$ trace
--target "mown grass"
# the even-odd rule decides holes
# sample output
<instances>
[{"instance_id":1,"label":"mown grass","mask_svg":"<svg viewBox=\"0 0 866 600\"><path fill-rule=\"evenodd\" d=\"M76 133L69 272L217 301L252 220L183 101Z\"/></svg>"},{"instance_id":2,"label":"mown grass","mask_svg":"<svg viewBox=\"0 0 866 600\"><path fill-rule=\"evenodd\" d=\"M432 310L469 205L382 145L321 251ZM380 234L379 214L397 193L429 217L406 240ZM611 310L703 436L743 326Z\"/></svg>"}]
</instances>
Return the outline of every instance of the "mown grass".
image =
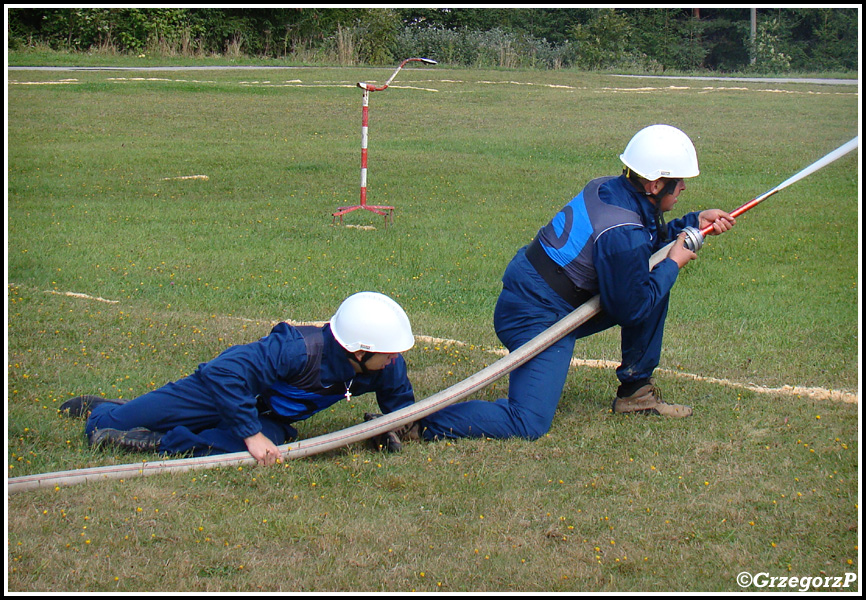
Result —
<instances>
[{"instance_id":1,"label":"mown grass","mask_svg":"<svg viewBox=\"0 0 866 600\"><path fill-rule=\"evenodd\" d=\"M7 454L9 476L151 459L88 449L81 434L82 422L55 413L62 400L82 392L129 399L183 375L227 346L257 339L278 319L323 320L351 292L371 288L394 296L408 309L416 334L466 343L421 342L406 355L419 399L459 381L497 358L491 317L502 271L514 252L590 178L618 171L617 156L635 130L652 122L671 122L694 136L703 168L674 212L710 207L733 208L779 183L855 135L859 98L849 88L798 84L652 83L576 73L405 69L389 91L371 96L369 203L397 206L393 227L371 213L352 213L335 227L330 212L359 198L360 80L385 80L391 69L306 69L289 71L161 73L150 79L114 72L10 72L8 133ZM697 416L684 422L613 418L608 409L616 383L611 370L577 366L571 371L553 429L539 442L474 440L410 445L399 455L381 455L360 445L270 469L215 470L12 495L7 501L7 584L10 591L736 591L739 571L802 576L859 574L859 405L806 396L771 394L676 375L680 373L773 387L792 385L858 391L858 170L854 154L795 184L742 217L733 232L709 241L674 290L659 380L667 398L694 404ZM301 424L304 438L355 424L374 401L361 397ZM575 357L618 361L618 335L613 330L578 343ZM479 394L489 400L505 395L505 379Z\"/></svg>"}]
</instances>

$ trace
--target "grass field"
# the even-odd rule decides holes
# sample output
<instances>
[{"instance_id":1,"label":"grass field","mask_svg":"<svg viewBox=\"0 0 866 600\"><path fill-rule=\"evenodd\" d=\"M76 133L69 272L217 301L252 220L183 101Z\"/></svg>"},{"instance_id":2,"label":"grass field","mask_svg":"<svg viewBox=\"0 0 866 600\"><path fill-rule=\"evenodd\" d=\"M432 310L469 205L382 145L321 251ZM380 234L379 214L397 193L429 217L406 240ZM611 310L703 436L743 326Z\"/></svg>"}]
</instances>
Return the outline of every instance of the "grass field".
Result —
<instances>
[{"instance_id":1,"label":"grass field","mask_svg":"<svg viewBox=\"0 0 866 600\"><path fill-rule=\"evenodd\" d=\"M634 131L662 121L682 128L695 140L703 174L690 182L672 216L713 206L730 210L773 187L858 134L859 96L853 86L637 80L572 72L483 71L405 68L389 90L370 95L368 203L396 206L394 225L371 213L353 212L335 226L330 213L359 199L361 93L357 81L385 81L393 69L310 69L241 71L9 71L7 143L7 451L8 477L152 459L88 449L80 421L59 416L59 403L82 392L129 399L181 377L231 344L256 340L278 320L324 320L348 294L367 288L392 295L405 307L422 342L406 355L419 400L459 381L498 358L492 315L505 264L590 178L619 172L618 156ZM551 432L537 442L476 440L408 445L400 455L382 455L360 445L271 468L219 469L16 494L7 498L7 590L15 592L328 591L393 592L740 591L739 572L786 577L859 577L859 156L857 151L795 184L740 218L733 232L709 239L674 289L658 381L667 399L696 407L692 419L615 418L608 410L617 384L612 369L579 364L571 372ZM356 424L375 401L358 397L300 425L301 436L308 437ZM616 362L620 356L617 330L578 342L574 358ZM507 379L480 394L490 400L506 394ZM845 592L860 586L838 589L825 581L812 589ZM775 592L759 582L744 589Z\"/></svg>"}]
</instances>

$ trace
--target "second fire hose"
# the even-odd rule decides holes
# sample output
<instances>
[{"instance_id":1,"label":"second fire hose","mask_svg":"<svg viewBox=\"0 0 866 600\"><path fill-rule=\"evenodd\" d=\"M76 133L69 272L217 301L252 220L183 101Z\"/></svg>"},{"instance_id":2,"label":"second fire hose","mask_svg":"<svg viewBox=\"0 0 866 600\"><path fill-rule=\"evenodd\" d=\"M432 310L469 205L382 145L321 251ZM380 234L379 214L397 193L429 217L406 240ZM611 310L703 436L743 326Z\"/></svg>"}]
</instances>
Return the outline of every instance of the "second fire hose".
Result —
<instances>
[{"instance_id":1,"label":"second fire hose","mask_svg":"<svg viewBox=\"0 0 866 600\"><path fill-rule=\"evenodd\" d=\"M513 352L466 379L417 403L375 419L335 432L279 446L283 460L305 457L340 448L404 426L473 394L511 372L602 311L599 296L595 296L555 324ZM31 490L59 487L92 481L116 479L227 466L255 465L255 461L247 451L229 454L126 464L16 477L7 479L7 490L9 494ZM745 212L770 196L848 153L859 145L859 138L855 137L846 144L822 158L771 190L736 209L730 214L735 217ZM713 228L709 226L699 231L693 228L687 232L687 245L695 252L701 247L704 237ZM650 268L667 258L672 242L651 256Z\"/></svg>"}]
</instances>

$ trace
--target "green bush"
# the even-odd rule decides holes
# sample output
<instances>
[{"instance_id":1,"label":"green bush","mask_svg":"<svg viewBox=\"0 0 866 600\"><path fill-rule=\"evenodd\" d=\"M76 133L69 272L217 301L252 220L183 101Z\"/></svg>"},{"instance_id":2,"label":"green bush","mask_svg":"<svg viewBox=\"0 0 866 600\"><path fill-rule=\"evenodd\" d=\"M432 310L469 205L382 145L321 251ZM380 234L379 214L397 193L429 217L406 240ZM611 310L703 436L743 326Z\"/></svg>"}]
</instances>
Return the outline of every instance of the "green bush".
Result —
<instances>
[{"instance_id":1,"label":"green bush","mask_svg":"<svg viewBox=\"0 0 866 600\"><path fill-rule=\"evenodd\" d=\"M502 9L280 8L259 9L191 8L119 8L23 9L9 9L8 48L16 51L47 46L55 50L131 54L145 52L162 56L192 56L217 55L235 58L272 58L377 65L389 64L413 56L424 56L452 66L551 69L563 68L656 70L660 69L774 72L827 70L856 71L858 67L858 14L856 8L761 9L757 14L757 37L752 43L749 9L703 9L701 14L683 8L617 9Z\"/></svg>"}]
</instances>

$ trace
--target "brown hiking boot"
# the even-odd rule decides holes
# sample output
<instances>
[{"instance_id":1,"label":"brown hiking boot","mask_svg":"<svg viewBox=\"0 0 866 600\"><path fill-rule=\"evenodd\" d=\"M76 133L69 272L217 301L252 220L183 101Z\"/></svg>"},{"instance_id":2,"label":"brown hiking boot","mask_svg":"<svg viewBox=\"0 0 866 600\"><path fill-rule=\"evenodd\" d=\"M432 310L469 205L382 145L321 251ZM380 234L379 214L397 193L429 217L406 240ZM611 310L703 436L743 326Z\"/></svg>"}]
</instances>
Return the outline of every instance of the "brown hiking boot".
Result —
<instances>
[{"instance_id":1,"label":"brown hiking boot","mask_svg":"<svg viewBox=\"0 0 866 600\"><path fill-rule=\"evenodd\" d=\"M669 404L662 400L660 391L654 384L654 380L637 390L629 396L622 398L616 397L613 403L613 412L617 414L652 414L678 418L691 416L693 412L691 407L683 405Z\"/></svg>"}]
</instances>

